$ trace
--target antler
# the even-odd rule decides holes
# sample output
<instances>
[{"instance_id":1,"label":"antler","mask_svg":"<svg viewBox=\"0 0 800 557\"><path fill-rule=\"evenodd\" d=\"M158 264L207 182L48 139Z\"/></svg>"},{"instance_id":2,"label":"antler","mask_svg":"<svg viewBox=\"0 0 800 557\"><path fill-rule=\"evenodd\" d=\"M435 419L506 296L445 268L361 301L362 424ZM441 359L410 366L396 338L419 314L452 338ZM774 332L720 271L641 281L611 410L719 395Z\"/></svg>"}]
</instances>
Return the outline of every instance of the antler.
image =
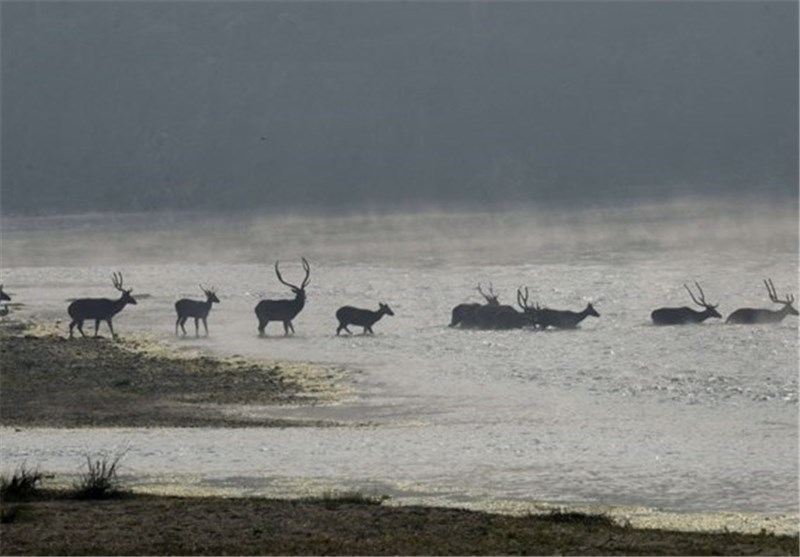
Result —
<instances>
[{"instance_id":1,"label":"antler","mask_svg":"<svg viewBox=\"0 0 800 557\"><path fill-rule=\"evenodd\" d=\"M529 291L528 287L525 287L524 293L525 292L524 296L523 296L521 287L517 289L517 302L519 306L524 310L522 311L533 309L528 305Z\"/></svg>"},{"instance_id":2,"label":"antler","mask_svg":"<svg viewBox=\"0 0 800 557\"><path fill-rule=\"evenodd\" d=\"M121 272L120 273L114 272L112 275L112 281L114 286L118 291L123 292L127 292L123 287L123 276Z\"/></svg>"},{"instance_id":3,"label":"antler","mask_svg":"<svg viewBox=\"0 0 800 557\"><path fill-rule=\"evenodd\" d=\"M703 290L702 289L697 281L694 282L699 292L700 297L699 300L697 299L689 288L689 287L684 284L684 286L689 293L693 301L698 305L702 307L706 307L707 308L712 306L706 302Z\"/></svg>"},{"instance_id":4,"label":"antler","mask_svg":"<svg viewBox=\"0 0 800 557\"><path fill-rule=\"evenodd\" d=\"M493 290L492 284L489 285L489 290L488 294L483 291L480 282L477 286L477 290L484 298L489 305L499 305L498 297Z\"/></svg>"},{"instance_id":5,"label":"antler","mask_svg":"<svg viewBox=\"0 0 800 557\"><path fill-rule=\"evenodd\" d=\"M310 275L310 267L306 259L303 256L302 260L302 264L305 271L305 277L302 282L300 287L287 282L283 279L280 273L278 266L278 261L276 261L275 266L275 270L278 280L282 283L291 288L295 290L304 290L308 284Z\"/></svg>"},{"instance_id":6,"label":"antler","mask_svg":"<svg viewBox=\"0 0 800 557\"><path fill-rule=\"evenodd\" d=\"M775 303L786 304L792 304L794 301L794 295L787 295L786 299L782 300L778 298L774 285L771 279L765 279L764 283L768 291L769 296L771 301Z\"/></svg>"},{"instance_id":7,"label":"antler","mask_svg":"<svg viewBox=\"0 0 800 557\"><path fill-rule=\"evenodd\" d=\"M214 287L207 289L201 284L199 284L199 286L204 293L204 294L208 295L211 294L215 294L216 288Z\"/></svg>"},{"instance_id":8,"label":"antler","mask_svg":"<svg viewBox=\"0 0 800 557\"><path fill-rule=\"evenodd\" d=\"M302 283L301 289L303 289L307 286L310 281L310 267L305 257L301 257L302 261L303 268L305 271L305 276Z\"/></svg>"}]
</instances>

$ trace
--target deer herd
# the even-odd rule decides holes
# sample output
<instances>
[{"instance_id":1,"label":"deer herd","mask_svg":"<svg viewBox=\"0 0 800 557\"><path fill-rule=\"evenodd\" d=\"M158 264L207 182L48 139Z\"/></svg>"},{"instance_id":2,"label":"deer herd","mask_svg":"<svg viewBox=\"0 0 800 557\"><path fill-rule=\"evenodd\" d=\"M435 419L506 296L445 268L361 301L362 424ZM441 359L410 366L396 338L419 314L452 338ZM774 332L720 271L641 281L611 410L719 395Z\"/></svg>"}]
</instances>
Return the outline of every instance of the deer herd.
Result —
<instances>
[{"instance_id":1,"label":"deer herd","mask_svg":"<svg viewBox=\"0 0 800 557\"><path fill-rule=\"evenodd\" d=\"M590 302L581 312L554 309L530 304L528 287L517 289L516 296L518 309L510 305L501 305L491 283L486 291L479 283L476 290L484 298L484 303L459 304L452 309L449 327L467 329L497 330L520 329L575 329L588 316L601 317ZM83 324L85 320L94 320L94 336L98 336L99 323L106 322L111 333L115 337L112 318L128 304L137 304L131 289L124 289L122 273L112 274L112 284L121 294L118 299L98 298L83 298L74 300L66 309L70 317L69 335L72 339L75 327L84 337ZM265 336L265 330L270 321L282 322L285 336L295 333L292 320L305 308L306 290L310 280L310 264L302 257L301 262L305 275L299 286L285 281L281 274L277 260L274 268L278 280L293 291L294 299L260 300L254 310L257 318L259 336ZM688 286L684 285L694 303L703 309L699 311L688 307L662 307L651 312L651 319L654 325L680 325L700 323L710 318L722 318L715 305L707 302L700 284L696 282L697 298ZM794 296L788 295L783 299L779 299L771 278L764 281L770 301L783 307L777 310L750 308L739 308L726 318L727 324L756 324L781 322L787 315L799 315L794 306ZM179 329L186 335L185 323L190 318L194 319L195 335L199 337L199 324L201 320L207 337L208 333L207 319L214 303L220 302L215 289L207 289L199 285L206 297L204 301L183 298L174 303L176 312L175 335ZM363 327L363 334L373 334L372 326L385 315L395 315L386 303L380 303L377 311L349 306L340 307L335 314L338 324L336 331L337 337L343 330L350 334L349 325ZM0 303L12 300L0 284ZM1 305L0 315L8 314L8 305Z\"/></svg>"}]
</instances>

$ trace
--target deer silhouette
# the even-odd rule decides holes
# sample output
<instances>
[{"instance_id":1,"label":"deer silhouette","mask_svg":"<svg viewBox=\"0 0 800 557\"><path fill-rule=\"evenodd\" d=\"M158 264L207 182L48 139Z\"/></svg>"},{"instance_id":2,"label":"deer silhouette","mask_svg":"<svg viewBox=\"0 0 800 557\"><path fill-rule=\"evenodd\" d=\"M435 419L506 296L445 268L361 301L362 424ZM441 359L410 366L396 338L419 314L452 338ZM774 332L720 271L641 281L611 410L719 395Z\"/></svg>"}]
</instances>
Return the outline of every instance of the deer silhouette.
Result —
<instances>
[{"instance_id":1,"label":"deer silhouette","mask_svg":"<svg viewBox=\"0 0 800 557\"><path fill-rule=\"evenodd\" d=\"M472 321L471 314L483 307L490 306L500 306L498 297L494 292L490 282L488 293L484 292L479 282L477 289L478 291L485 300L486 304L472 303L466 303L455 306L452 310L450 327L455 327L462 324L466 321L468 323Z\"/></svg>"},{"instance_id":2,"label":"deer silhouette","mask_svg":"<svg viewBox=\"0 0 800 557\"><path fill-rule=\"evenodd\" d=\"M131 295L132 289L123 289L123 274L114 272L112 276L112 282L115 288L121 292L121 297L115 301L105 298L89 298L77 299L69 305L67 310L72 320L69 326L70 338L73 338L73 328L77 327L82 336L86 336L83 330L83 321L89 319L95 321L95 337L97 337L100 321L106 321L113 337L116 338L112 323L113 316L120 312L127 304L137 305L136 301Z\"/></svg>"},{"instance_id":3,"label":"deer silhouette","mask_svg":"<svg viewBox=\"0 0 800 557\"><path fill-rule=\"evenodd\" d=\"M352 334L347 325L354 325L363 327L363 334L374 334L372 327L382 316L387 315L392 316L395 314L388 305L384 303L379 303L379 309L376 311L365 309L361 309L350 306L343 306L336 311L336 317L339 322L339 325L336 331L337 337L343 329Z\"/></svg>"},{"instance_id":4,"label":"deer silhouette","mask_svg":"<svg viewBox=\"0 0 800 557\"><path fill-rule=\"evenodd\" d=\"M585 309L580 312L575 312L567 310L558 310L546 308L536 308L535 313L535 321L537 326L543 330L549 327L564 329L575 329L588 316L600 317L600 315L595 309L591 303L588 303Z\"/></svg>"},{"instance_id":5,"label":"deer silhouette","mask_svg":"<svg viewBox=\"0 0 800 557\"><path fill-rule=\"evenodd\" d=\"M695 281L699 294L699 299L696 298L687 285L683 284L693 301L699 306L704 308L703 311L697 311L685 306L677 308L666 307L654 310L651 314L651 319L655 325L679 325L700 323L711 317L718 318L722 318L716 309L717 305L713 305L706 302L703 291L699 284Z\"/></svg>"},{"instance_id":6,"label":"deer silhouette","mask_svg":"<svg viewBox=\"0 0 800 557\"><path fill-rule=\"evenodd\" d=\"M466 314L461 321L461 327L490 330L502 330L515 329L533 325L533 309L527 305L527 287L524 296L521 289L517 289L517 303L523 311L521 312L509 305L491 304L481 305Z\"/></svg>"},{"instance_id":7,"label":"deer silhouette","mask_svg":"<svg viewBox=\"0 0 800 557\"><path fill-rule=\"evenodd\" d=\"M205 289L201 284L199 286L206 296L206 301L201 301L183 298L179 300L175 303L175 308L178 315L175 326L175 333L177 336L179 325L183 332L183 336L187 335L184 325L188 318L194 318L196 336L199 336L199 321L202 321L205 329L206 336L208 336L207 318L212 308L212 304L220 302L216 294L215 289Z\"/></svg>"},{"instance_id":8,"label":"deer silhouette","mask_svg":"<svg viewBox=\"0 0 800 557\"><path fill-rule=\"evenodd\" d=\"M788 315L798 315L798 311L793 306L794 296L788 295L784 300L778 299L772 279L766 279L764 283L767 289L770 300L775 303L784 305L781 309L777 310L746 308L742 308L738 309L729 315L725 324L750 324L773 323L780 322Z\"/></svg>"},{"instance_id":9,"label":"deer silhouette","mask_svg":"<svg viewBox=\"0 0 800 557\"><path fill-rule=\"evenodd\" d=\"M302 257L302 263L305 275L300 287L284 281L279 270L278 260L275 264L275 272L279 281L290 288L295 295L295 299L261 300L254 309L259 322L258 329L260 336L264 336L266 327L270 321L282 321L284 328L284 337L294 332L292 321L303 308L305 304L306 296L305 289L309 282L310 272L310 267L306 259Z\"/></svg>"},{"instance_id":10,"label":"deer silhouette","mask_svg":"<svg viewBox=\"0 0 800 557\"><path fill-rule=\"evenodd\" d=\"M11 301L11 297L6 293L4 292L2 283L0 285L0 302L7 301ZM5 316L9 314L9 307L5 304L0 305L0 316Z\"/></svg>"}]
</instances>

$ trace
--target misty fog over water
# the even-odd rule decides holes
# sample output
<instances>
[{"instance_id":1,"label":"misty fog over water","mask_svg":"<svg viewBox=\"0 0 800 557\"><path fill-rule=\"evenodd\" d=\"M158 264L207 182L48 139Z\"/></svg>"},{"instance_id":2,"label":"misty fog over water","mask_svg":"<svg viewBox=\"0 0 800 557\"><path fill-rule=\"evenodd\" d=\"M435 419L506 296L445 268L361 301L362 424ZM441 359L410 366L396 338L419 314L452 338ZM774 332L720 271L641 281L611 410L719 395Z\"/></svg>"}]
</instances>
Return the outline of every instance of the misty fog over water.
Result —
<instances>
[{"instance_id":1,"label":"misty fog over water","mask_svg":"<svg viewBox=\"0 0 800 557\"><path fill-rule=\"evenodd\" d=\"M3 214L167 210L293 209L342 210L459 204L499 208L521 202L593 205L693 194L797 199L798 135L798 7L796 2L127 2L25 2L2 2L2 206Z\"/></svg>"}]
</instances>

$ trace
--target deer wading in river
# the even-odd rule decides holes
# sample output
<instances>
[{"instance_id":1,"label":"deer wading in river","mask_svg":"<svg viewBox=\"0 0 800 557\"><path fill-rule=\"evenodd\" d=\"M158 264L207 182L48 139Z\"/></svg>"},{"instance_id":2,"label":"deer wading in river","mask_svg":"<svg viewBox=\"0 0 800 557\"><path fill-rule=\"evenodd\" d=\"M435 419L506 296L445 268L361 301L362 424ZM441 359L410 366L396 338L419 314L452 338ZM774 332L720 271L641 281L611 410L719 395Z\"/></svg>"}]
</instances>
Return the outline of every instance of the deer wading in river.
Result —
<instances>
[{"instance_id":1,"label":"deer wading in river","mask_svg":"<svg viewBox=\"0 0 800 557\"><path fill-rule=\"evenodd\" d=\"M379 303L379 309L375 311L365 309L361 309L350 306L343 306L336 311L336 317L339 322L339 325L336 331L337 337L343 329L351 334L348 325L354 325L363 327L363 334L373 334L372 325L385 315L393 316L395 314L388 305L384 303Z\"/></svg>"},{"instance_id":2,"label":"deer wading in river","mask_svg":"<svg viewBox=\"0 0 800 557\"><path fill-rule=\"evenodd\" d=\"M290 332L294 333L292 321L303 308L305 303L306 297L305 289L309 282L310 272L310 267L306 259L302 257L302 264L305 272L305 276L300 286L294 285L283 280L279 270L278 262L275 263L275 272L279 281L290 288L295 295L295 299L265 300L260 301L255 308L255 313L258 319L258 330L260 336L264 336L266 327L270 321L282 321L284 328L284 335L288 336Z\"/></svg>"},{"instance_id":3,"label":"deer wading in river","mask_svg":"<svg viewBox=\"0 0 800 557\"><path fill-rule=\"evenodd\" d=\"M788 315L798 315L798 311L793 306L794 296L789 295L783 300L778 298L773 284L771 279L766 279L764 283L767 289L770 300L775 303L784 305L781 309L777 310L746 308L740 308L730 314L726 321L727 324L749 324L776 323L781 321Z\"/></svg>"},{"instance_id":4,"label":"deer wading in river","mask_svg":"<svg viewBox=\"0 0 800 557\"><path fill-rule=\"evenodd\" d=\"M113 337L116 337L112 324L112 318L128 304L137 304L136 300L131 296L132 289L123 289L123 274L114 272L112 276L112 282L115 288L122 293L118 300L112 300L105 298L89 298L77 299L69 305L67 310L72 320L69 326L70 338L73 338L73 328L77 327L82 336L86 336L82 328L84 320L95 320L95 337L97 337L100 321L106 321Z\"/></svg>"},{"instance_id":5,"label":"deer wading in river","mask_svg":"<svg viewBox=\"0 0 800 557\"><path fill-rule=\"evenodd\" d=\"M188 318L194 318L196 336L199 336L199 321L202 321L205 329L206 336L208 336L207 318L212 308L212 304L220 302L215 292L215 289L205 289L201 284L200 287L206 296L206 301L201 301L183 298L174 303L177 314L177 318L175 326L175 334L177 334L179 325L185 337L186 331L184 325Z\"/></svg>"},{"instance_id":6,"label":"deer wading in river","mask_svg":"<svg viewBox=\"0 0 800 557\"><path fill-rule=\"evenodd\" d=\"M588 303L585 309L580 312L575 312L567 310L557 310L546 308L536 308L534 312L536 324L539 328L543 330L549 327L564 329L574 329L588 316L600 317L600 315L595 309L591 303Z\"/></svg>"},{"instance_id":7,"label":"deer wading in river","mask_svg":"<svg viewBox=\"0 0 800 557\"><path fill-rule=\"evenodd\" d=\"M711 317L718 318L722 318L716 309L717 305L713 305L706 302L703 291L699 284L700 283L694 282L699 292L699 299L696 298L688 286L684 285L693 301L699 306L704 308L703 311L697 311L685 306L684 307L674 308L669 307L656 309L651 314L651 319L655 325L679 325L700 323Z\"/></svg>"},{"instance_id":8,"label":"deer wading in river","mask_svg":"<svg viewBox=\"0 0 800 557\"><path fill-rule=\"evenodd\" d=\"M485 300L486 304L474 303L467 303L459 304L452 309L450 327L455 327L460 325L463 327L475 326L475 319L471 319L475 311L488 306L496 307L500 306L498 296L493 290L490 282L488 293L483 290L479 283L477 287L477 290Z\"/></svg>"}]
</instances>

